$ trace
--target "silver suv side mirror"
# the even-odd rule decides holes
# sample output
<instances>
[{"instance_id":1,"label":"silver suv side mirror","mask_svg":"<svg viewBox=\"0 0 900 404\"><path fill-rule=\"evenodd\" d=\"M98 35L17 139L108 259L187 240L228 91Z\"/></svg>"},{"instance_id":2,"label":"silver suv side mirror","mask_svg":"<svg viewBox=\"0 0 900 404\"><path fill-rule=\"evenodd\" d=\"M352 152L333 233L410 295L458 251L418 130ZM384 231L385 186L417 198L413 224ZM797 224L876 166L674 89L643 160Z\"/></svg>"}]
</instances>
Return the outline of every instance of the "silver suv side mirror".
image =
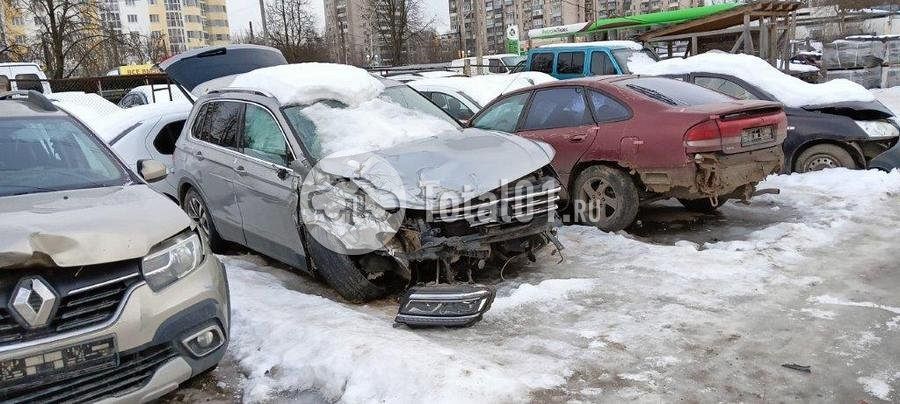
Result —
<instances>
[{"instance_id":1,"label":"silver suv side mirror","mask_svg":"<svg viewBox=\"0 0 900 404\"><path fill-rule=\"evenodd\" d=\"M168 175L167 168L164 164L158 161L150 159L145 159L137 161L138 172L143 179L149 183L160 181Z\"/></svg>"}]
</instances>

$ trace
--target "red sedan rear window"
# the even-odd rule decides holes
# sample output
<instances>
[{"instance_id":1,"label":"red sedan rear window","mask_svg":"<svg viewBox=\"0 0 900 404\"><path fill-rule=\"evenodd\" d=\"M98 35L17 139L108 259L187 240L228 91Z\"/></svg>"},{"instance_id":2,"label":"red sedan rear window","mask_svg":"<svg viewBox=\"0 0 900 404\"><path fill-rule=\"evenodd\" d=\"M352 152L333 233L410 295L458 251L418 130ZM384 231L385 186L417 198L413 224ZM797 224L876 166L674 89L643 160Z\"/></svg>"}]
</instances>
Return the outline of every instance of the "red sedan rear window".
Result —
<instances>
[{"instance_id":1,"label":"red sedan rear window","mask_svg":"<svg viewBox=\"0 0 900 404\"><path fill-rule=\"evenodd\" d=\"M623 87L659 102L665 103L670 105L687 106L710 104L733 101L734 99L723 94L692 84L677 80L658 77L640 77L614 82L618 86Z\"/></svg>"}]
</instances>

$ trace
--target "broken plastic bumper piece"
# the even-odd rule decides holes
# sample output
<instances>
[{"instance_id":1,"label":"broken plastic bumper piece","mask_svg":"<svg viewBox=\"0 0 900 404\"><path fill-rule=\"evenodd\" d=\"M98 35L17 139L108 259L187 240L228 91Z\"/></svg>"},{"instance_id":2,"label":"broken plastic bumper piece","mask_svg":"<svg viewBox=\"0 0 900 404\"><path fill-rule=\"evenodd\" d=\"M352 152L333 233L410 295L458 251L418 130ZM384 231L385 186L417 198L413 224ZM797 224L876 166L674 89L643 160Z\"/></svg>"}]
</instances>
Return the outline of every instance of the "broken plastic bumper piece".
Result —
<instances>
[{"instance_id":1,"label":"broken plastic bumper piece","mask_svg":"<svg viewBox=\"0 0 900 404\"><path fill-rule=\"evenodd\" d=\"M494 290L487 286L462 284L464 285L446 285L411 287L400 299L400 306L395 321L410 326L434 326L457 327L469 326L481 320L484 313L490 308L495 296Z\"/></svg>"}]
</instances>

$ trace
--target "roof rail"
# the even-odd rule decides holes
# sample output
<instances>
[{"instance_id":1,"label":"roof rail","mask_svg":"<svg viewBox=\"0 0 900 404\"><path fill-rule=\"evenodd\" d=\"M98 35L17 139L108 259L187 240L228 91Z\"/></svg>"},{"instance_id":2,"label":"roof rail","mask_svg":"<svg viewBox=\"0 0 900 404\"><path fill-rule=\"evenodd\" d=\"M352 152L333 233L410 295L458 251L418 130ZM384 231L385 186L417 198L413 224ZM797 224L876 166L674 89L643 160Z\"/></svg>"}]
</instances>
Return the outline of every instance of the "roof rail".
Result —
<instances>
[{"instance_id":1,"label":"roof rail","mask_svg":"<svg viewBox=\"0 0 900 404\"><path fill-rule=\"evenodd\" d=\"M55 105L42 93L32 90L25 91L19 90L17 91L12 91L0 93L0 100L23 100L47 112L54 112L60 109Z\"/></svg>"},{"instance_id":2,"label":"roof rail","mask_svg":"<svg viewBox=\"0 0 900 404\"><path fill-rule=\"evenodd\" d=\"M248 88L227 87L225 88L221 88L208 90L206 94L214 94L229 93L233 92L259 95L267 97L273 97L273 95L261 90L252 89Z\"/></svg>"}]
</instances>

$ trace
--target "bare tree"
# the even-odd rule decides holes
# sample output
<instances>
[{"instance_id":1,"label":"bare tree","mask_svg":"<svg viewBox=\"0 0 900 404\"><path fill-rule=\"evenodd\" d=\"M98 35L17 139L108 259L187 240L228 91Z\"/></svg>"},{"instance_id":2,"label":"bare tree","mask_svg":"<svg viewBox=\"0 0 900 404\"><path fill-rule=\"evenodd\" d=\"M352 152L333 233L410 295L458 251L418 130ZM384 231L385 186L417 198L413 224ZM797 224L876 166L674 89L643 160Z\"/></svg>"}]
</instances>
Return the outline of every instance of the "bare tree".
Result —
<instances>
[{"instance_id":1,"label":"bare tree","mask_svg":"<svg viewBox=\"0 0 900 404\"><path fill-rule=\"evenodd\" d=\"M327 47L323 39L315 30L315 19L309 11L309 5L307 0L273 0L266 5L266 24L268 31L268 37L263 39L267 44L280 50L288 61L292 63L307 61L324 61L329 59Z\"/></svg>"},{"instance_id":2,"label":"bare tree","mask_svg":"<svg viewBox=\"0 0 900 404\"><path fill-rule=\"evenodd\" d=\"M32 17L37 25L37 34L31 50L43 61L50 78L61 78L69 76L89 60L89 56L109 38L109 34L102 24L101 15L104 5L96 0L17 0L16 4L19 10Z\"/></svg>"},{"instance_id":3,"label":"bare tree","mask_svg":"<svg viewBox=\"0 0 900 404\"><path fill-rule=\"evenodd\" d=\"M374 34L380 40L382 49L386 51L392 65L402 65L407 63L409 47L414 41L422 37L426 29L432 25L432 21L425 21L422 12L423 7L422 0L368 0L366 14Z\"/></svg>"}]
</instances>

